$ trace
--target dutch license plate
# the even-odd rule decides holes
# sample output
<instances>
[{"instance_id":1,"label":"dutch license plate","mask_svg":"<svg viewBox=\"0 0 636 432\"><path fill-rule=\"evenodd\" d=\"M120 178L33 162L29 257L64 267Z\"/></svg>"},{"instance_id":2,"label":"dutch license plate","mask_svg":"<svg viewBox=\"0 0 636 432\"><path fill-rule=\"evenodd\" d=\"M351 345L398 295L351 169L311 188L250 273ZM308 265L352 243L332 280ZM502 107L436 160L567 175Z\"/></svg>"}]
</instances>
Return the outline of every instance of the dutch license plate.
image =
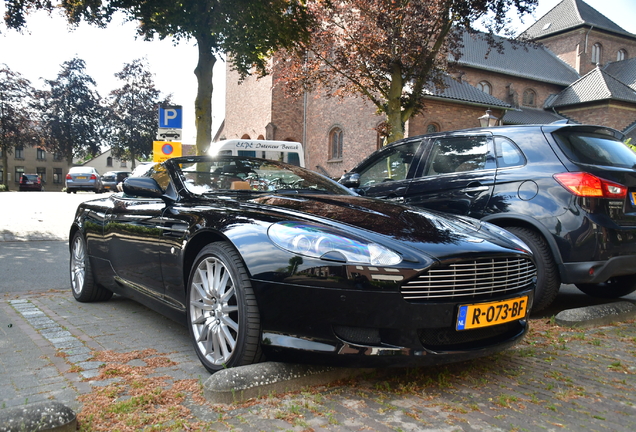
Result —
<instances>
[{"instance_id":1,"label":"dutch license plate","mask_svg":"<svg viewBox=\"0 0 636 432\"><path fill-rule=\"evenodd\" d=\"M631 197L631 201L632 205L636 206L636 192L632 192L630 195Z\"/></svg>"},{"instance_id":2,"label":"dutch license plate","mask_svg":"<svg viewBox=\"0 0 636 432\"><path fill-rule=\"evenodd\" d=\"M525 318L527 312L528 296L494 302L464 305L460 306L458 316L456 330L464 330L491 326Z\"/></svg>"},{"instance_id":3,"label":"dutch license plate","mask_svg":"<svg viewBox=\"0 0 636 432\"><path fill-rule=\"evenodd\" d=\"M83 180L87 178L86 176L77 176L76 179L79 179Z\"/></svg>"}]
</instances>

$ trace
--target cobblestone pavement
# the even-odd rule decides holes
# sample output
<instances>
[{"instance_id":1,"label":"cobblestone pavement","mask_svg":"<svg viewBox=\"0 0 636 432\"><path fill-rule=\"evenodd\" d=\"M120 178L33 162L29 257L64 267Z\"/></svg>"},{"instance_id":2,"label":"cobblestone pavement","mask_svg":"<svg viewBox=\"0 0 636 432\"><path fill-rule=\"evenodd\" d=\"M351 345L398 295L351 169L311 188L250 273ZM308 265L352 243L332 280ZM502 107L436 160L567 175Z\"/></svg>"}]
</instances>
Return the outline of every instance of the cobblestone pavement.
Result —
<instances>
[{"instance_id":1,"label":"cobblestone pavement","mask_svg":"<svg viewBox=\"0 0 636 432\"><path fill-rule=\"evenodd\" d=\"M597 328L572 330L558 327L548 318L533 318L531 332L522 344L496 356L442 367L375 370L353 379L282 395L274 395L234 405L212 405L202 398L201 384L209 377L191 348L186 328L132 301L115 296L110 302L87 304L75 302L69 291L52 291L29 295L6 295L0 299L0 406L4 408L51 399L64 403L76 411L83 430L191 430L246 431L475 431L558 431L567 430L636 431L636 326L633 321ZM141 389L152 389L141 396Z\"/></svg>"}]
</instances>

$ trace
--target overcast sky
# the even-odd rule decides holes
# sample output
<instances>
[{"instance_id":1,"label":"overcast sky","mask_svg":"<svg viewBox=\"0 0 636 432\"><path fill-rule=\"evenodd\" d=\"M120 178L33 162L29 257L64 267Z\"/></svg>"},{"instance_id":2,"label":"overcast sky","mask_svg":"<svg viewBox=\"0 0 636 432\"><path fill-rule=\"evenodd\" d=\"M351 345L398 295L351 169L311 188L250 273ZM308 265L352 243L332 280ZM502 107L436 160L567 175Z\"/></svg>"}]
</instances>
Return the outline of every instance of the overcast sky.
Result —
<instances>
[{"instance_id":1,"label":"overcast sky","mask_svg":"<svg viewBox=\"0 0 636 432\"><path fill-rule=\"evenodd\" d=\"M197 60L197 50L193 42L182 42L175 47L169 40L148 42L135 38L136 24L115 20L105 29L99 29L82 23L76 30L69 31L63 17L49 15L43 12L37 12L27 18L27 31L22 34L6 28L0 23L0 61L30 80L35 87L43 88L42 79L54 79L60 71L60 65L76 56L86 61L87 72L97 83L100 94L104 96L121 85L113 75L135 59L146 57L154 74L156 87L165 95L172 93L174 103L183 106L183 143L194 143L196 134L194 126L194 100L196 96L196 78L193 73ZM627 31L636 34L636 0L586 0L586 2ZM218 61L215 71L213 106L214 134L224 117L224 62ZM520 32L562 0L539 0L539 6L534 14L517 23ZM4 16L4 1L0 0L0 16Z\"/></svg>"}]
</instances>

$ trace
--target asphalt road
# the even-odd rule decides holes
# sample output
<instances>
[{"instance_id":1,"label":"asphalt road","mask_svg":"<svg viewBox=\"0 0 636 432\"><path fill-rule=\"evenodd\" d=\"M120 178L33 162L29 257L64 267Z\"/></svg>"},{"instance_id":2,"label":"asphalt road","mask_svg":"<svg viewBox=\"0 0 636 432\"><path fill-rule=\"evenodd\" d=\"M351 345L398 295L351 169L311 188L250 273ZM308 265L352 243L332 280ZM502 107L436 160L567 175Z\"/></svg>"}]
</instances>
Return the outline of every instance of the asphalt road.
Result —
<instances>
[{"instance_id":1,"label":"asphalt road","mask_svg":"<svg viewBox=\"0 0 636 432\"><path fill-rule=\"evenodd\" d=\"M0 293L44 291L52 289L63 289L69 287L68 265L69 260L68 243L68 232L78 204L85 201L106 196L87 192L80 192L76 194L68 194L60 192L8 192L0 194Z\"/></svg>"}]
</instances>

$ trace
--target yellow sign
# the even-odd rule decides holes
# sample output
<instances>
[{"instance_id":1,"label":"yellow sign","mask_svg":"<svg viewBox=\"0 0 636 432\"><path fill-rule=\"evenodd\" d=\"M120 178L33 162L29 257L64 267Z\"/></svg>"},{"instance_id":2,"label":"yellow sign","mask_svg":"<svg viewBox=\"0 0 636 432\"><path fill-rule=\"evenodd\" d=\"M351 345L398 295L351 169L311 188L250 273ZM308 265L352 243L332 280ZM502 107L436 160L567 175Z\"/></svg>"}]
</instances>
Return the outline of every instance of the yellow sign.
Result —
<instances>
[{"instance_id":1,"label":"yellow sign","mask_svg":"<svg viewBox=\"0 0 636 432\"><path fill-rule=\"evenodd\" d=\"M170 158L182 156L182 146L181 142L159 141L153 141L153 162L161 163Z\"/></svg>"}]
</instances>

